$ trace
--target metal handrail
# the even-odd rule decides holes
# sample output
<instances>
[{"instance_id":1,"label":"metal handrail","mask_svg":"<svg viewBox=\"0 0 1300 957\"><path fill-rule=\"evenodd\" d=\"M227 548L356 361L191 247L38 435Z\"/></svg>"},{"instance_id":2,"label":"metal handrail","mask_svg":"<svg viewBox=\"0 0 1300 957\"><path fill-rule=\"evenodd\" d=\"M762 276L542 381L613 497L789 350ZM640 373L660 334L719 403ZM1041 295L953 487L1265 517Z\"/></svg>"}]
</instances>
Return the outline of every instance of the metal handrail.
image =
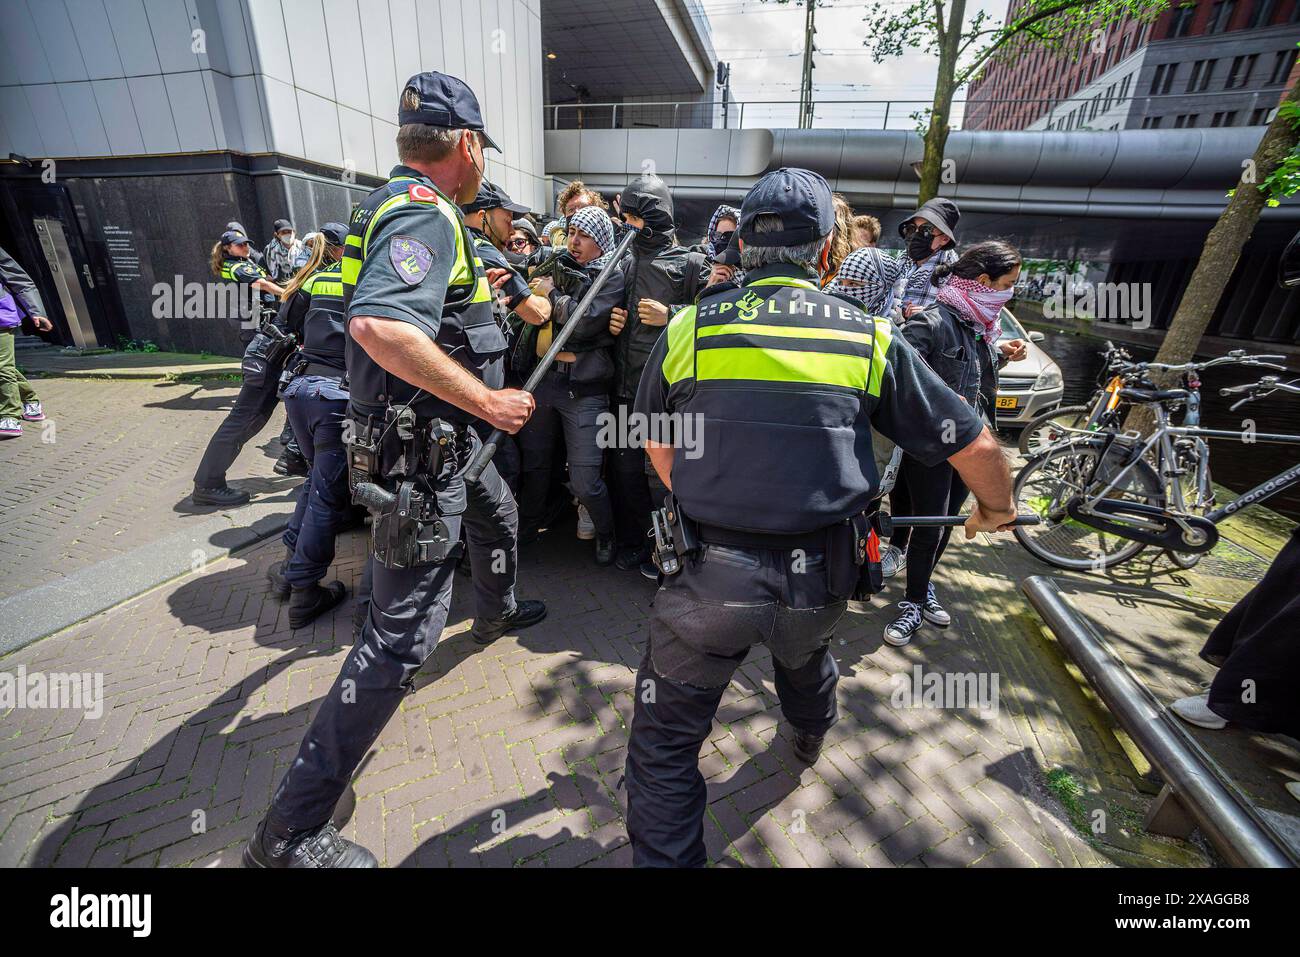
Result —
<instances>
[{"instance_id":1,"label":"metal handrail","mask_svg":"<svg viewBox=\"0 0 1300 957\"><path fill-rule=\"evenodd\" d=\"M1033 575L1022 586L1030 602L1049 627L1121 725L1155 767L1187 813L1232 867L1293 867L1297 865L1288 848L1268 826L1251 803L1217 771L1215 763L1107 644L1072 608L1053 579Z\"/></svg>"}]
</instances>

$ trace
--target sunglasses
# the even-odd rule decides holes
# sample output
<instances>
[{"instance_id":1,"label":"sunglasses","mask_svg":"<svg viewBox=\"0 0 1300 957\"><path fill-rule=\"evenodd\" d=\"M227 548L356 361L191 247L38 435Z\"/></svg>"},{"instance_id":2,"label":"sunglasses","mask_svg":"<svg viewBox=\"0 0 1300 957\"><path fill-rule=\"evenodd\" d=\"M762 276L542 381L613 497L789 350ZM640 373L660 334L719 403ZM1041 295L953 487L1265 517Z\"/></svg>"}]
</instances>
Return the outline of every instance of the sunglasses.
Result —
<instances>
[{"instance_id":1,"label":"sunglasses","mask_svg":"<svg viewBox=\"0 0 1300 957\"><path fill-rule=\"evenodd\" d=\"M507 244L507 248L512 249L521 249L525 248L531 244L529 240L521 238L519 239L511 239Z\"/></svg>"},{"instance_id":2,"label":"sunglasses","mask_svg":"<svg viewBox=\"0 0 1300 957\"><path fill-rule=\"evenodd\" d=\"M900 230L903 238L909 239L914 235L918 233L926 238L932 238L936 235L936 230L934 226L930 224L926 224L918 227L915 223L907 222L902 225Z\"/></svg>"}]
</instances>

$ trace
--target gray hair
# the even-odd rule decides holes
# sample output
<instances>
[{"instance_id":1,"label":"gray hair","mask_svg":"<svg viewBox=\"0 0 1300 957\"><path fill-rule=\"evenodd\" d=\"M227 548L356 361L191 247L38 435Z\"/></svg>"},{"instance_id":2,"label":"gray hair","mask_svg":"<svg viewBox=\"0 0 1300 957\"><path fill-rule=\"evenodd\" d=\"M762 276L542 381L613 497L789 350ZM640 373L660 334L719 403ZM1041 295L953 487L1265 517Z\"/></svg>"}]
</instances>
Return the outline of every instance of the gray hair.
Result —
<instances>
[{"instance_id":1,"label":"gray hair","mask_svg":"<svg viewBox=\"0 0 1300 957\"><path fill-rule=\"evenodd\" d=\"M423 163L438 163L452 153L464 131L418 123L411 123L400 126L396 140L399 162L406 164L412 160Z\"/></svg>"},{"instance_id":2,"label":"gray hair","mask_svg":"<svg viewBox=\"0 0 1300 957\"><path fill-rule=\"evenodd\" d=\"M787 263L815 271L820 253L830 233L813 242L792 246L760 246L745 244L741 251L741 267L747 271L778 263ZM758 234L778 232L784 229L783 219L775 214L761 214L754 219L754 232Z\"/></svg>"}]
</instances>

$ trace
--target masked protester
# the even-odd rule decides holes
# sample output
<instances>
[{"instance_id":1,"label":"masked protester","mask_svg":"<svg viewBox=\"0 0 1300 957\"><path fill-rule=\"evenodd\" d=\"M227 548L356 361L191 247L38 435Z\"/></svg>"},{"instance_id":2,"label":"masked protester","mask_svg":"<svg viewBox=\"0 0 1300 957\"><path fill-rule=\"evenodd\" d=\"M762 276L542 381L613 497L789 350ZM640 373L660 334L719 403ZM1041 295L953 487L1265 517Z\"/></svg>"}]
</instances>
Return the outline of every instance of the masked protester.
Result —
<instances>
[{"instance_id":1,"label":"masked protester","mask_svg":"<svg viewBox=\"0 0 1300 957\"><path fill-rule=\"evenodd\" d=\"M924 204L898 228L905 245L904 251L896 255L873 246L855 250L849 255L855 260L852 279L864 288L852 294L869 314L891 318L898 322L934 303L936 291L930 279L935 267L955 261L955 230L961 215L957 205L949 199L935 199ZM844 295L846 290L841 287L838 291Z\"/></svg>"},{"instance_id":2,"label":"masked protester","mask_svg":"<svg viewBox=\"0 0 1300 957\"><path fill-rule=\"evenodd\" d=\"M739 222L740 211L735 207L724 204L718 207L712 215L707 231L703 251L707 253L710 261L714 261L726 247Z\"/></svg>"},{"instance_id":3,"label":"masked protester","mask_svg":"<svg viewBox=\"0 0 1300 957\"><path fill-rule=\"evenodd\" d=\"M999 342L1001 309L1010 299L1022 265L1019 252L1004 241L989 241L972 246L954 264L935 268L933 276L937 283L936 303L902 323L901 334L947 385L990 423L994 424L998 366L1024 357L1027 345L1018 339ZM884 640L895 647L907 644L925 620L943 629L951 618L938 600L930 577L949 539L951 528L898 529L889 548L897 565L906 568L907 586L898 617L885 629ZM892 503L895 515L959 515L969 493L959 474L945 461L931 467L904 453Z\"/></svg>"},{"instance_id":4,"label":"masked protester","mask_svg":"<svg viewBox=\"0 0 1300 957\"><path fill-rule=\"evenodd\" d=\"M611 411L615 421L627 421L646 361L672 313L693 302L708 281L709 269L706 253L684 249L675 238L672 194L658 176L646 174L632 181L620 194L620 214L624 221L641 229L626 268L626 298L621 308L615 309L609 330L616 336ZM657 577L646 547L652 502L644 452L621 440L610 453L609 473L615 505L616 525L619 549L615 564L625 570L639 568L648 579ZM733 230L739 211L724 206L733 211Z\"/></svg>"}]
</instances>

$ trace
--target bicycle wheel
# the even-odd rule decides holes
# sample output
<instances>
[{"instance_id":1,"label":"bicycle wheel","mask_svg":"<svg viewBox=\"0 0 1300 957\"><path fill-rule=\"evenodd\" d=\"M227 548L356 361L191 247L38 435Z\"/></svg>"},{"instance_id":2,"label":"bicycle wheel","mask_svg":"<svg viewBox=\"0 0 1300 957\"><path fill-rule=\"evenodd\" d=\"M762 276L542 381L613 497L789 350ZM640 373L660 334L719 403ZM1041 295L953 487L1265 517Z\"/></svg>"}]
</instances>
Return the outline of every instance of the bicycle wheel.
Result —
<instances>
[{"instance_id":1,"label":"bicycle wheel","mask_svg":"<svg viewBox=\"0 0 1300 957\"><path fill-rule=\"evenodd\" d=\"M1034 526L1018 526L1012 531L1020 544L1035 557L1054 566L1077 571L1100 571L1130 560L1144 549L1145 544L1111 533L1097 530L1070 517L1065 508L1071 500L1081 495L1103 452L1105 439L1086 439L1062 446L1027 464L1018 475L1015 484L1015 498L1018 510L1034 512L1040 516L1041 524ZM1108 494L1107 498L1163 506L1163 493L1154 470L1145 462L1137 462ZM1099 479L1109 481L1119 470L1104 465Z\"/></svg>"},{"instance_id":2,"label":"bicycle wheel","mask_svg":"<svg viewBox=\"0 0 1300 957\"><path fill-rule=\"evenodd\" d=\"M1175 467L1176 475L1170 479L1169 497L1170 507L1174 509L1204 515L1211 503L1201 501L1198 470L1200 459L1195 447L1179 446L1176 451ZM1189 570L1197 565L1204 556L1204 552L1183 552L1166 549L1165 554L1174 565L1183 570Z\"/></svg>"},{"instance_id":3,"label":"bicycle wheel","mask_svg":"<svg viewBox=\"0 0 1300 957\"><path fill-rule=\"evenodd\" d=\"M1043 413L1031 420L1022 430L1018 443L1019 451L1026 456L1035 455L1045 450L1066 434L1062 426L1070 428L1081 429L1087 421L1091 412L1091 406L1075 405L1060 407L1050 412Z\"/></svg>"}]
</instances>

